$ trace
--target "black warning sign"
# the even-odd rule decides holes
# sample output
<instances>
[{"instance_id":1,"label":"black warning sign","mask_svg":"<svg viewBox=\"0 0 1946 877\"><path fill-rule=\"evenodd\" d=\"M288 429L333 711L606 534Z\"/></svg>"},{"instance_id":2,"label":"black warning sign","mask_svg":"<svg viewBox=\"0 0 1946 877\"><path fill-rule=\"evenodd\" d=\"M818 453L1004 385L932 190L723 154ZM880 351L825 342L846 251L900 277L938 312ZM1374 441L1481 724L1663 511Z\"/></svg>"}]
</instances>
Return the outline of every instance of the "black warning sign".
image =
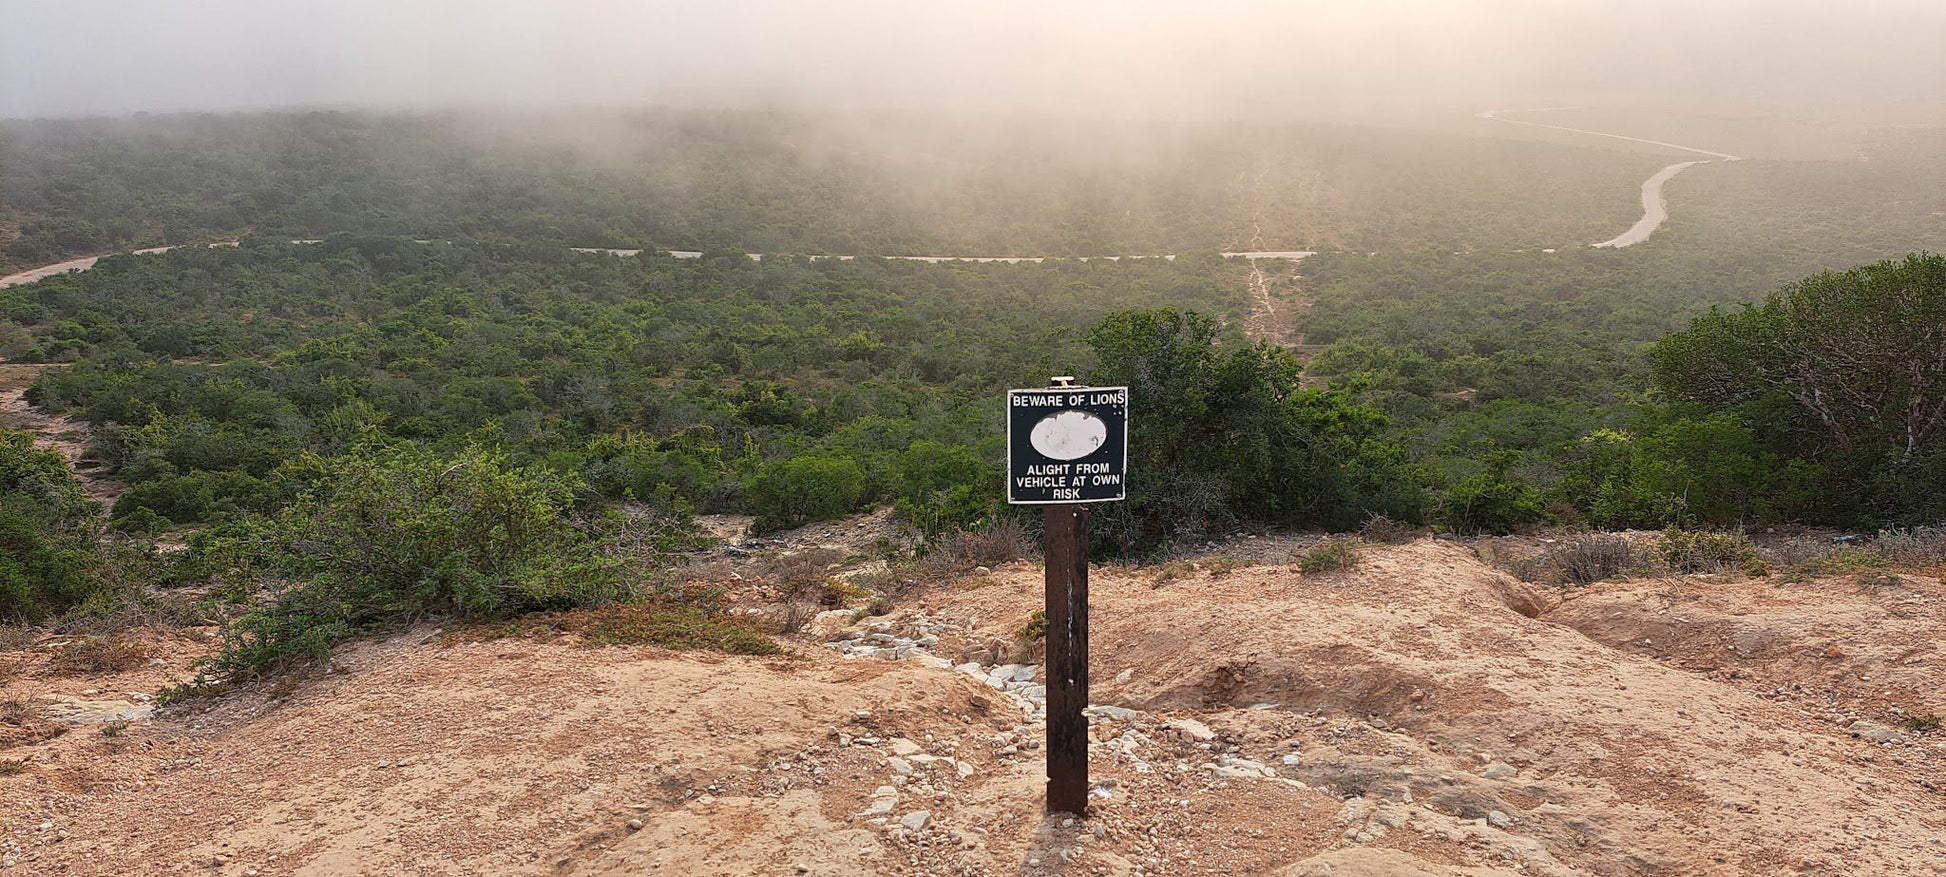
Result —
<instances>
[{"instance_id":1,"label":"black warning sign","mask_svg":"<svg viewBox=\"0 0 1946 877\"><path fill-rule=\"evenodd\" d=\"M1128 444L1128 387L1059 387L1046 389L1016 389L1008 393L1008 502L1012 504L1049 504L1118 501L1126 498L1125 480Z\"/></svg>"}]
</instances>

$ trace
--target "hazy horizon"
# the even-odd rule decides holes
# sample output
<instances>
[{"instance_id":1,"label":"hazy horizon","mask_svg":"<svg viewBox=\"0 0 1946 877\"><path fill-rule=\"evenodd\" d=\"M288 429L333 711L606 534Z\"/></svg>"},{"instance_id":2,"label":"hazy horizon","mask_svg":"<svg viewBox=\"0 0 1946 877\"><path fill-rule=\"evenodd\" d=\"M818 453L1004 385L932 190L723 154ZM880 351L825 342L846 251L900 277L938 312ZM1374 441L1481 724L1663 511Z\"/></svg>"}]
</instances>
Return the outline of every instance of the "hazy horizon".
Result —
<instances>
[{"instance_id":1,"label":"hazy horizon","mask_svg":"<svg viewBox=\"0 0 1946 877\"><path fill-rule=\"evenodd\" d=\"M0 117L19 118L317 107L395 109L728 106L1059 112L1148 117L1413 116L1539 102L1596 100L1834 112L1876 108L1935 118L1946 90L1946 8L1913 0L1895 0L1833 13L1813 3L1721 0L1707 3L1502 0L1469 3L1320 1L1293 3L942 2L923 5L860 0L814 5L735 1L706 9L663 2L640 4L594 1L479 5L442 0L408 3L172 2L144 3L0 1Z\"/></svg>"}]
</instances>

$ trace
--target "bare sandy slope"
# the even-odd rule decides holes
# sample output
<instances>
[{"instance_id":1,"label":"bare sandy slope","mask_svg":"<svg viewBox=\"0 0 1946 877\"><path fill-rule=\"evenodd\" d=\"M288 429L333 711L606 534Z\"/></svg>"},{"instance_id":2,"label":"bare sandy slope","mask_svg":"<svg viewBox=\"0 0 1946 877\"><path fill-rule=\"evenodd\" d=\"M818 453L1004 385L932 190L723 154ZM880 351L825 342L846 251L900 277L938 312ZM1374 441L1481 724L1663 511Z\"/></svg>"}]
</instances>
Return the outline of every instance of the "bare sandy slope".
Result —
<instances>
[{"instance_id":1,"label":"bare sandy slope","mask_svg":"<svg viewBox=\"0 0 1946 877\"><path fill-rule=\"evenodd\" d=\"M1946 589L1924 577L1894 585L1665 582L1607 583L1559 599L1486 568L1460 545L1427 541L1368 550L1358 571L1311 577L1279 565L1165 578L1153 570L1101 570L1094 589L1095 702L1108 705L1094 727L1095 812L1084 822L1041 818L1039 734L1015 699L967 673L917 661L851 660L807 642L799 659L731 658L531 640L450 643L426 630L349 650L336 671L279 700L263 689L232 694L202 713L175 707L110 737L91 726L0 754L30 760L21 774L0 777L0 851L14 873L381 874L1279 874L1302 875L1946 874L1946 735L1886 728L1899 711L1939 711ZM933 652L951 661L994 650L1024 654L1014 635L1040 597L1038 569L1023 563L933 587L904 601L879 632L894 639L936 635ZM45 678L28 665L0 700L86 685L114 693L118 679Z\"/></svg>"}]
</instances>

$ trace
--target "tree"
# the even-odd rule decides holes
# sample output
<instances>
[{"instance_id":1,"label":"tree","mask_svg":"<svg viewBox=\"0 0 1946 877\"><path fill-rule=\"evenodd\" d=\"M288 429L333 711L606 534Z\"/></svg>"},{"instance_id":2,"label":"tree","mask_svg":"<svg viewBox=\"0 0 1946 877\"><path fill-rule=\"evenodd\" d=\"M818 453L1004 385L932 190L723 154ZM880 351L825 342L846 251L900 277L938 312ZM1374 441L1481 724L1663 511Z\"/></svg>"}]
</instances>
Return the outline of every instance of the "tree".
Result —
<instances>
[{"instance_id":1,"label":"tree","mask_svg":"<svg viewBox=\"0 0 1946 877\"><path fill-rule=\"evenodd\" d=\"M1733 414L1802 481L1816 475L1827 500L1814 500L1819 485L1793 486L1806 517L1837 524L1933 521L1946 507L1946 401L1946 256L1921 253L1845 271L1820 273L1771 294L1764 303L1732 313L1712 312L1657 343L1651 354L1655 384L1663 393L1706 410ZM1745 473L1773 471L1775 464L1741 464ZM1724 470L1716 479L1725 484L1740 482L1744 475Z\"/></svg>"},{"instance_id":2,"label":"tree","mask_svg":"<svg viewBox=\"0 0 1946 877\"><path fill-rule=\"evenodd\" d=\"M1131 403L1129 500L1099 512L1097 529L1107 546L1122 553L1145 553L1240 518L1336 528L1355 526L1374 513L1411 520L1420 516L1417 478L1382 413L1357 402L1349 389L1300 389L1301 364L1285 349L1262 343L1224 349L1217 345L1215 321L1199 313L1160 309L1113 313L1094 326L1087 338L1099 361L1090 378L1095 385L1129 385Z\"/></svg>"},{"instance_id":3,"label":"tree","mask_svg":"<svg viewBox=\"0 0 1946 877\"><path fill-rule=\"evenodd\" d=\"M1748 306L1735 313L1712 312L1657 343L1651 355L1656 386L1669 395L1717 410L1782 398L1811 423L1810 443L1846 454L1888 452L1905 461L1937 448L1946 438L1946 256L1923 253L1840 272L1819 273L1771 294L1761 306Z\"/></svg>"}]
</instances>

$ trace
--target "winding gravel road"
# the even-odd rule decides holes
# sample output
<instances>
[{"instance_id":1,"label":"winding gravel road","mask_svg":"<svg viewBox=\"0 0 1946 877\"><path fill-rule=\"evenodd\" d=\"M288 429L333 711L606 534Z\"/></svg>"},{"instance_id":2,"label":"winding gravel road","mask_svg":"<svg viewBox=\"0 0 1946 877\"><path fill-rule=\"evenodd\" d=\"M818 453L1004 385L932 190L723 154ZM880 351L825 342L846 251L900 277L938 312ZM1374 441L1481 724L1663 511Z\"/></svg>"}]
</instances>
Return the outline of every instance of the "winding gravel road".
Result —
<instances>
[{"instance_id":1,"label":"winding gravel road","mask_svg":"<svg viewBox=\"0 0 1946 877\"><path fill-rule=\"evenodd\" d=\"M1684 170L1694 165L1708 163L1708 160L1693 160L1669 165L1647 179L1641 187L1641 203L1645 214L1631 228L1614 238L1590 246L1597 248L1622 248L1646 241L1667 219L1667 203L1662 191L1665 183ZM1705 155L1725 161L1740 161L1740 156L1657 140L1523 120L1504 118L1502 114L1513 112L1541 112L1575 108L1571 107L1547 107L1523 111L1507 110L1488 110L1477 114L1479 118L1511 124L1555 130L1658 146Z\"/></svg>"},{"instance_id":2,"label":"winding gravel road","mask_svg":"<svg viewBox=\"0 0 1946 877\"><path fill-rule=\"evenodd\" d=\"M1666 182L1687 168L1710 160L1694 160L1669 165L1644 182L1641 189L1642 217L1633 226L1615 238L1591 245L1598 248L1622 248L1646 241L1667 219L1667 204L1662 190ZM1710 156L1712 160L1739 161L1740 156L1651 139L1503 117L1507 113L1573 109L1569 107L1552 107L1529 110L1488 110L1477 114L1480 119L1659 146ZM886 258L934 263L945 262L1043 262L1050 258L1073 258L1079 261L1160 258L1174 261L1176 254L1149 254L1087 257L923 255L899 255ZM91 269L101 256L89 256L47 265L0 277L0 289L30 283L50 276ZM1225 258L1301 260L1317 253L1309 251L1232 251L1219 254ZM638 255L642 249L573 247L576 252L609 254L621 257ZM700 251L663 250L675 258L701 258ZM811 259L851 260L857 257L849 255L810 255ZM174 248L167 246L134 250L135 254L161 253ZM236 246L236 241L221 241L207 246ZM761 261L767 254L747 253L749 259ZM317 243L321 241L306 239L291 243Z\"/></svg>"}]
</instances>

